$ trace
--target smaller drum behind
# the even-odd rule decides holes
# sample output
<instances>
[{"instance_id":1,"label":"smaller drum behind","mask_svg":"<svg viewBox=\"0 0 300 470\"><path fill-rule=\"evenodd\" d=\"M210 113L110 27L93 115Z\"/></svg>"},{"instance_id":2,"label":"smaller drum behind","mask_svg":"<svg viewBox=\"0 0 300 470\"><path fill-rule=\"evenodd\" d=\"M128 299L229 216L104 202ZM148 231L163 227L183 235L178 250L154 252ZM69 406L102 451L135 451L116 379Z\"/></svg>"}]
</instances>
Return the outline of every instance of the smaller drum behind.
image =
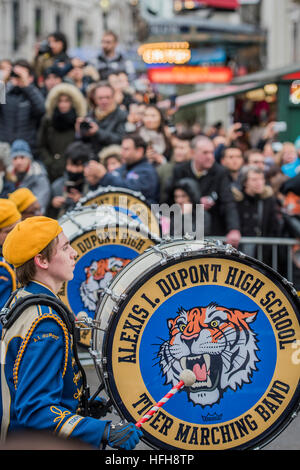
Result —
<instances>
[{"instance_id":1,"label":"smaller drum behind","mask_svg":"<svg viewBox=\"0 0 300 470\"><path fill-rule=\"evenodd\" d=\"M100 188L94 191L89 192L86 196L80 199L78 206L85 206L93 204L102 205L108 205L113 207L118 211L125 213L128 217L141 223L148 227L149 231L157 236L161 236L161 229L159 220L156 214L152 210L142 193L129 190L125 188L111 187L109 186L104 188Z\"/></svg>"},{"instance_id":2,"label":"smaller drum behind","mask_svg":"<svg viewBox=\"0 0 300 470\"><path fill-rule=\"evenodd\" d=\"M64 215L59 222L71 244L78 254L75 263L74 276L72 280L64 283L59 293L61 299L77 316L79 312L85 312L90 318L94 318L100 295L108 286L114 277L133 259L142 253L148 248L161 241L158 237L152 236L145 228L129 219L127 215L116 212L112 207L106 206L97 207L87 206L76 209ZM81 329L80 342L84 345L90 345L90 329Z\"/></svg>"}]
</instances>

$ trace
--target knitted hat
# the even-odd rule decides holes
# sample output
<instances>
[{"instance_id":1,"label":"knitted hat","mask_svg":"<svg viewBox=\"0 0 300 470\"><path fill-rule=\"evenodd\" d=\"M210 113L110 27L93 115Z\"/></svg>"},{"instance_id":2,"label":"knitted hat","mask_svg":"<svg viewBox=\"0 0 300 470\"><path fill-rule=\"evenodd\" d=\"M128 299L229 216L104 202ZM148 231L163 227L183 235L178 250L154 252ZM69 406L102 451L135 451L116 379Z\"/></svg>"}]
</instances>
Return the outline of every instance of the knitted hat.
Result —
<instances>
[{"instance_id":1,"label":"knitted hat","mask_svg":"<svg viewBox=\"0 0 300 470\"><path fill-rule=\"evenodd\" d=\"M26 141L21 139L17 139L12 143L11 150L11 158L14 158L18 156L24 156L30 158L32 161L33 157L29 144Z\"/></svg>"}]
</instances>

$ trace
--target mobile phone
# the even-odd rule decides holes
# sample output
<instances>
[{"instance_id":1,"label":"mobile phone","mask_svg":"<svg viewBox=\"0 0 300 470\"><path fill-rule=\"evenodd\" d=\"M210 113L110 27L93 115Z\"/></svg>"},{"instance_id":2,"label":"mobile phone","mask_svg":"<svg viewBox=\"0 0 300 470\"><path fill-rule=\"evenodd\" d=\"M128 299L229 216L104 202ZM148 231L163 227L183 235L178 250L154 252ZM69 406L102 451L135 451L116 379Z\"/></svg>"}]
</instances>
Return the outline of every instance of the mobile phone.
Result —
<instances>
[{"instance_id":1,"label":"mobile phone","mask_svg":"<svg viewBox=\"0 0 300 470\"><path fill-rule=\"evenodd\" d=\"M275 122L273 126L273 130L277 133L282 132L286 132L287 128L287 123L283 121L277 121L279 122Z\"/></svg>"},{"instance_id":2,"label":"mobile phone","mask_svg":"<svg viewBox=\"0 0 300 470\"><path fill-rule=\"evenodd\" d=\"M171 109L176 107L176 103L177 95L172 95L169 97L170 103L170 107Z\"/></svg>"},{"instance_id":3,"label":"mobile phone","mask_svg":"<svg viewBox=\"0 0 300 470\"><path fill-rule=\"evenodd\" d=\"M19 76L14 70L12 70L10 76L13 78L20 78L20 74Z\"/></svg>"},{"instance_id":4,"label":"mobile phone","mask_svg":"<svg viewBox=\"0 0 300 470\"><path fill-rule=\"evenodd\" d=\"M272 150L277 153L278 152L280 152L282 150L283 146L284 145L280 142L273 142L272 145Z\"/></svg>"},{"instance_id":5,"label":"mobile phone","mask_svg":"<svg viewBox=\"0 0 300 470\"><path fill-rule=\"evenodd\" d=\"M250 125L247 123L241 123L241 127L240 130L245 133L249 131L250 129Z\"/></svg>"}]
</instances>

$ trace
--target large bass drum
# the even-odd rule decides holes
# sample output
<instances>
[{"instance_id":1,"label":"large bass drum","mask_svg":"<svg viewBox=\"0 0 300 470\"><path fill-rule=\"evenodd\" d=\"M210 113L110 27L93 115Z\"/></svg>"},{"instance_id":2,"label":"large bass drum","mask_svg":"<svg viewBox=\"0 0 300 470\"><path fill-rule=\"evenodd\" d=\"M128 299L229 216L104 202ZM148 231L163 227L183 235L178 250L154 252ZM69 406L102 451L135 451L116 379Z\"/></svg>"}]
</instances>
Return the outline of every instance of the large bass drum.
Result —
<instances>
[{"instance_id":1,"label":"large bass drum","mask_svg":"<svg viewBox=\"0 0 300 470\"><path fill-rule=\"evenodd\" d=\"M126 214L131 219L135 220L148 227L148 230L153 234L161 237L161 228L158 214L155 213L147 202L145 197L139 192L117 187L107 186L90 192L79 201L78 206L85 206L94 204L99 205L108 205L114 207L115 210Z\"/></svg>"},{"instance_id":2,"label":"large bass drum","mask_svg":"<svg viewBox=\"0 0 300 470\"><path fill-rule=\"evenodd\" d=\"M133 221L126 214L116 211L110 206L97 207L90 206L77 208L65 214L59 221L64 232L70 241L71 245L77 252L73 279L63 283L59 296L64 303L74 312L75 316L80 312L85 312L90 318L94 318L100 295L119 271L133 259L142 253L148 248L161 241L161 239L151 234L147 228ZM80 337L82 344L90 345L90 329L82 329Z\"/></svg>"},{"instance_id":3,"label":"large bass drum","mask_svg":"<svg viewBox=\"0 0 300 470\"><path fill-rule=\"evenodd\" d=\"M103 297L96 314L99 329L93 331L92 343L97 372L121 418L135 423L178 382L181 371L191 369L197 378L193 386L184 388L170 400L143 426L144 440L151 448L188 451L199 450L252 449L264 447L286 427L299 410L299 367L300 357L299 299L293 287L274 270L228 246L209 241L172 240L150 248L125 267L112 282Z\"/></svg>"}]
</instances>

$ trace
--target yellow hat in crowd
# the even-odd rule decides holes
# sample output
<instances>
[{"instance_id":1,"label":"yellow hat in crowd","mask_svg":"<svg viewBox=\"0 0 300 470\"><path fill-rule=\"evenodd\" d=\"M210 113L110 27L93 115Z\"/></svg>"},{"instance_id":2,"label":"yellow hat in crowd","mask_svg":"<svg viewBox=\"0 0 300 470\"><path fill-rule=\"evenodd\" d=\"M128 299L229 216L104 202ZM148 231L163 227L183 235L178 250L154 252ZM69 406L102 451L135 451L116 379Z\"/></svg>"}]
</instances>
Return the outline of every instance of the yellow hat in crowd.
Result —
<instances>
[{"instance_id":1,"label":"yellow hat in crowd","mask_svg":"<svg viewBox=\"0 0 300 470\"><path fill-rule=\"evenodd\" d=\"M2 199L1 197L0 202L0 229L3 228L7 227L14 224L20 220L21 220L21 215L17 208L16 204L14 202L7 199Z\"/></svg>"},{"instance_id":2,"label":"yellow hat in crowd","mask_svg":"<svg viewBox=\"0 0 300 470\"><path fill-rule=\"evenodd\" d=\"M32 204L38 199L36 197L29 188L19 188L8 196L9 200L13 201L16 205L20 213L22 213Z\"/></svg>"},{"instance_id":3,"label":"yellow hat in crowd","mask_svg":"<svg viewBox=\"0 0 300 470\"><path fill-rule=\"evenodd\" d=\"M3 245L3 255L7 262L11 264L16 268L24 264L38 254L53 240L62 232L62 229L56 220L43 216L36 216L28 218L17 224L7 236Z\"/></svg>"}]
</instances>

